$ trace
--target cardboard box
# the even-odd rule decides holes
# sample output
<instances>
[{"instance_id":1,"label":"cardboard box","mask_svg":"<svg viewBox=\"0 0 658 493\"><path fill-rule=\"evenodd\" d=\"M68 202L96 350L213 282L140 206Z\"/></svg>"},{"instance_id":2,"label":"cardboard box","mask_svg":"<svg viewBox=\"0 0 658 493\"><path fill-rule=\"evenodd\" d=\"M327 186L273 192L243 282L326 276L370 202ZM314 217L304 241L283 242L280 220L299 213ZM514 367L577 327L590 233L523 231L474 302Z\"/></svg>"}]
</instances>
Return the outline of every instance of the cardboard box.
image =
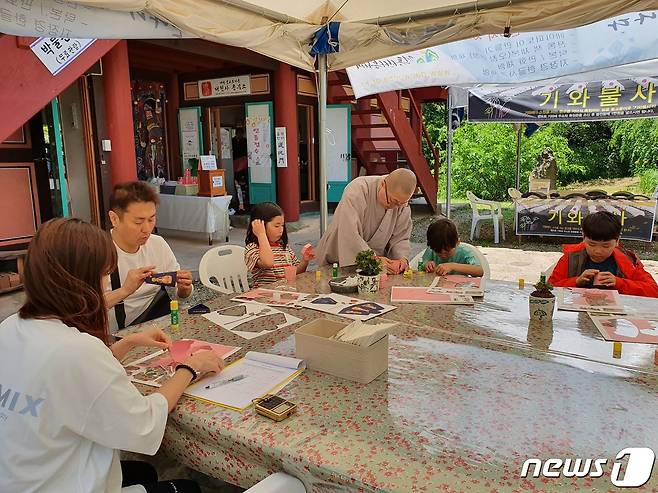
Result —
<instances>
[{"instance_id":1,"label":"cardboard box","mask_svg":"<svg viewBox=\"0 0 658 493\"><path fill-rule=\"evenodd\" d=\"M176 187L176 195L185 195L192 196L197 195L198 191L198 184L182 184L178 183Z\"/></svg>"},{"instance_id":2,"label":"cardboard box","mask_svg":"<svg viewBox=\"0 0 658 493\"><path fill-rule=\"evenodd\" d=\"M0 273L0 289L9 289L11 286L10 281L10 277L8 273Z\"/></svg>"},{"instance_id":3,"label":"cardboard box","mask_svg":"<svg viewBox=\"0 0 658 493\"><path fill-rule=\"evenodd\" d=\"M388 335L369 347L364 347L329 339L350 323L332 321L327 319L317 319L295 330L296 356L306 361L307 368L327 373L342 378L366 384L372 381L388 369Z\"/></svg>"}]
</instances>

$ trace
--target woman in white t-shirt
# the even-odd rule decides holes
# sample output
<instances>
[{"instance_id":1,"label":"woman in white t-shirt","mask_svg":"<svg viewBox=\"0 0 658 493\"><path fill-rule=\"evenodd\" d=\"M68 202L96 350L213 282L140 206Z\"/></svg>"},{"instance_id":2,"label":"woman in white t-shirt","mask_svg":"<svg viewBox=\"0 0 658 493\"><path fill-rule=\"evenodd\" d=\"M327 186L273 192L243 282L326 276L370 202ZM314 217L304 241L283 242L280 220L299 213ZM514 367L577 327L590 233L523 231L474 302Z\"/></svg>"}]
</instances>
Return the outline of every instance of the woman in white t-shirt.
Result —
<instances>
[{"instance_id":1,"label":"woman in white t-shirt","mask_svg":"<svg viewBox=\"0 0 658 493\"><path fill-rule=\"evenodd\" d=\"M0 323L0 482L0 492L114 493L199 492L198 485L189 481L158 482L154 470L139 463L122 464L119 459L119 449L151 455L158 450L164 433L167 417L191 381L222 370L223 362L213 352L207 351L194 355L177 368L173 377L148 396L143 396L129 380L119 361L135 346L148 346L166 348L171 341L161 330L155 329L126 337L108 347L107 313L103 298L105 276L116 267L116 250L109 235L96 227L76 219L54 219L41 226L29 246L24 275L26 302L17 314Z\"/></svg>"}]
</instances>

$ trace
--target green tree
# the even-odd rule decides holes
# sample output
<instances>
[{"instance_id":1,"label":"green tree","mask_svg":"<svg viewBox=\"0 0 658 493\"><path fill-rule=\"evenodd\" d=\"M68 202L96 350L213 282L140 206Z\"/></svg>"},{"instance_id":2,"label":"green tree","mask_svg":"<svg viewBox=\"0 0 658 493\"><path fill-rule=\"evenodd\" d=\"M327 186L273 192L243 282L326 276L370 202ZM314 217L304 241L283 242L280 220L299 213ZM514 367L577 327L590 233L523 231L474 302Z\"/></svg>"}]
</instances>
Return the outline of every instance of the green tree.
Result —
<instances>
[{"instance_id":1,"label":"green tree","mask_svg":"<svg viewBox=\"0 0 658 493\"><path fill-rule=\"evenodd\" d=\"M658 119L635 119L611 122L612 134L610 142L610 150L615 159L619 161L622 169L628 174L639 175L648 170L656 169L658 165Z\"/></svg>"}]
</instances>

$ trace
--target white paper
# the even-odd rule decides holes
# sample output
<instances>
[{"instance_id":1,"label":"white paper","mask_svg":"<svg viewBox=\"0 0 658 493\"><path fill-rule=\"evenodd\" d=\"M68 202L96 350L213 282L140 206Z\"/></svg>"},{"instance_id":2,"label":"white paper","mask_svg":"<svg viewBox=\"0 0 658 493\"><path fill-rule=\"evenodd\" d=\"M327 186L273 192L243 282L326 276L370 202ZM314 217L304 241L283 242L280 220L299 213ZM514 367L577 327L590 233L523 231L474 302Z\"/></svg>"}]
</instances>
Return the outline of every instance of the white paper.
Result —
<instances>
[{"instance_id":1,"label":"white paper","mask_svg":"<svg viewBox=\"0 0 658 493\"><path fill-rule=\"evenodd\" d=\"M396 307L377 302L358 299L337 294L336 293L318 295L299 303L302 307L351 319L365 321L381 315L396 309Z\"/></svg>"},{"instance_id":2,"label":"white paper","mask_svg":"<svg viewBox=\"0 0 658 493\"><path fill-rule=\"evenodd\" d=\"M283 387L292 376L305 366L304 360L262 353L250 352L244 358L224 369L220 374L203 380L187 388L185 394L204 399L241 410L251 405L253 400ZM216 382L221 382L241 375L245 377L240 380L228 383L209 389L204 388Z\"/></svg>"},{"instance_id":3,"label":"white paper","mask_svg":"<svg viewBox=\"0 0 658 493\"><path fill-rule=\"evenodd\" d=\"M287 152L286 131L286 127L276 127L275 130L276 154L276 164L278 168L283 168L287 167Z\"/></svg>"},{"instance_id":4,"label":"white paper","mask_svg":"<svg viewBox=\"0 0 658 493\"><path fill-rule=\"evenodd\" d=\"M201 169L204 170L217 170L217 164L215 155L200 155L199 158L201 162Z\"/></svg>"},{"instance_id":5,"label":"white paper","mask_svg":"<svg viewBox=\"0 0 658 493\"><path fill-rule=\"evenodd\" d=\"M213 176L212 179L212 187L214 188L218 188L223 186L223 176Z\"/></svg>"},{"instance_id":6,"label":"white paper","mask_svg":"<svg viewBox=\"0 0 658 493\"><path fill-rule=\"evenodd\" d=\"M484 295L486 280L484 277L475 277L456 275L450 275L448 276L436 276L428 288L428 293L441 294L449 293L462 294L479 297ZM440 286L438 285L443 282L444 283L455 284L455 287Z\"/></svg>"},{"instance_id":7,"label":"white paper","mask_svg":"<svg viewBox=\"0 0 658 493\"><path fill-rule=\"evenodd\" d=\"M606 290L582 288L557 288L557 308L561 310L591 312L599 313L620 314L626 313L617 290Z\"/></svg>"},{"instance_id":8,"label":"white paper","mask_svg":"<svg viewBox=\"0 0 658 493\"><path fill-rule=\"evenodd\" d=\"M248 153L248 166L252 167L271 166L271 138L270 121L269 117L255 116L257 117L246 117L246 133Z\"/></svg>"},{"instance_id":9,"label":"white paper","mask_svg":"<svg viewBox=\"0 0 658 493\"><path fill-rule=\"evenodd\" d=\"M269 333L299 322L302 320L271 307L256 303L241 303L226 308L222 310L215 311L202 315L208 320L224 328L245 339L252 339ZM264 327L261 331L256 332L250 331L240 330L240 326L244 323L277 314L282 314L285 318L286 322L275 326ZM232 315L231 311L240 311L245 312L238 315Z\"/></svg>"},{"instance_id":10,"label":"white paper","mask_svg":"<svg viewBox=\"0 0 658 493\"><path fill-rule=\"evenodd\" d=\"M183 131L182 134L183 158L186 159L195 158L199 156L199 150L198 133L195 131Z\"/></svg>"}]
</instances>

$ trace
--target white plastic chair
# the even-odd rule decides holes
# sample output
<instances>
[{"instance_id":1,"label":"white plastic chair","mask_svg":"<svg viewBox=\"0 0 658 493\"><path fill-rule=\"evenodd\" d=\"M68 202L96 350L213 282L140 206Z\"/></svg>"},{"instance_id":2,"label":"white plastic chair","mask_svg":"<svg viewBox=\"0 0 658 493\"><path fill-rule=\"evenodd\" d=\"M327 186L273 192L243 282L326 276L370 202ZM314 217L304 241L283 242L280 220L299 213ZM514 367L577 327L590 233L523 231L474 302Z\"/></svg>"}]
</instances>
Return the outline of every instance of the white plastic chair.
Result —
<instances>
[{"instance_id":1,"label":"white plastic chair","mask_svg":"<svg viewBox=\"0 0 658 493\"><path fill-rule=\"evenodd\" d=\"M517 189L513 187L509 187L511 188L508 188L508 193L513 202L515 202L519 199L522 198L522 193Z\"/></svg>"},{"instance_id":2,"label":"white plastic chair","mask_svg":"<svg viewBox=\"0 0 658 493\"><path fill-rule=\"evenodd\" d=\"M245 493L306 493L306 490L302 482L298 479L292 476L282 472L278 472L269 476L255 485L245 491Z\"/></svg>"},{"instance_id":3,"label":"white plastic chair","mask_svg":"<svg viewBox=\"0 0 658 493\"><path fill-rule=\"evenodd\" d=\"M558 262L559 261L557 261L552 264L545 270L541 273L546 276L546 280L548 280L552 274L554 269L556 266Z\"/></svg>"},{"instance_id":4,"label":"white plastic chair","mask_svg":"<svg viewBox=\"0 0 658 493\"><path fill-rule=\"evenodd\" d=\"M233 245L225 245L212 248L205 253L202 258L199 265L199 277L202 283L207 287L216 291L226 294L237 292L245 292L249 290L247 272L247 268L244 261L244 247ZM217 281L216 284L210 280L214 277Z\"/></svg>"},{"instance_id":5,"label":"white plastic chair","mask_svg":"<svg viewBox=\"0 0 658 493\"><path fill-rule=\"evenodd\" d=\"M470 238L472 240L479 235L480 222L486 220L492 220L494 228L494 242L499 243L500 238L499 234L502 229L502 239L505 240L505 231L503 215L500 203L481 199L476 196L471 192L467 190L467 196L471 205L472 211L472 221ZM480 207L485 208L485 210L481 210Z\"/></svg>"},{"instance_id":6,"label":"white plastic chair","mask_svg":"<svg viewBox=\"0 0 658 493\"><path fill-rule=\"evenodd\" d=\"M484 271L483 276L484 278L489 279L490 277L490 267L486 258L484 254L476 247L468 243L460 242L460 244L470 250L475 255ZM413 270L417 270L420 262L425 251L423 250L413 258L410 262L410 266Z\"/></svg>"}]
</instances>

